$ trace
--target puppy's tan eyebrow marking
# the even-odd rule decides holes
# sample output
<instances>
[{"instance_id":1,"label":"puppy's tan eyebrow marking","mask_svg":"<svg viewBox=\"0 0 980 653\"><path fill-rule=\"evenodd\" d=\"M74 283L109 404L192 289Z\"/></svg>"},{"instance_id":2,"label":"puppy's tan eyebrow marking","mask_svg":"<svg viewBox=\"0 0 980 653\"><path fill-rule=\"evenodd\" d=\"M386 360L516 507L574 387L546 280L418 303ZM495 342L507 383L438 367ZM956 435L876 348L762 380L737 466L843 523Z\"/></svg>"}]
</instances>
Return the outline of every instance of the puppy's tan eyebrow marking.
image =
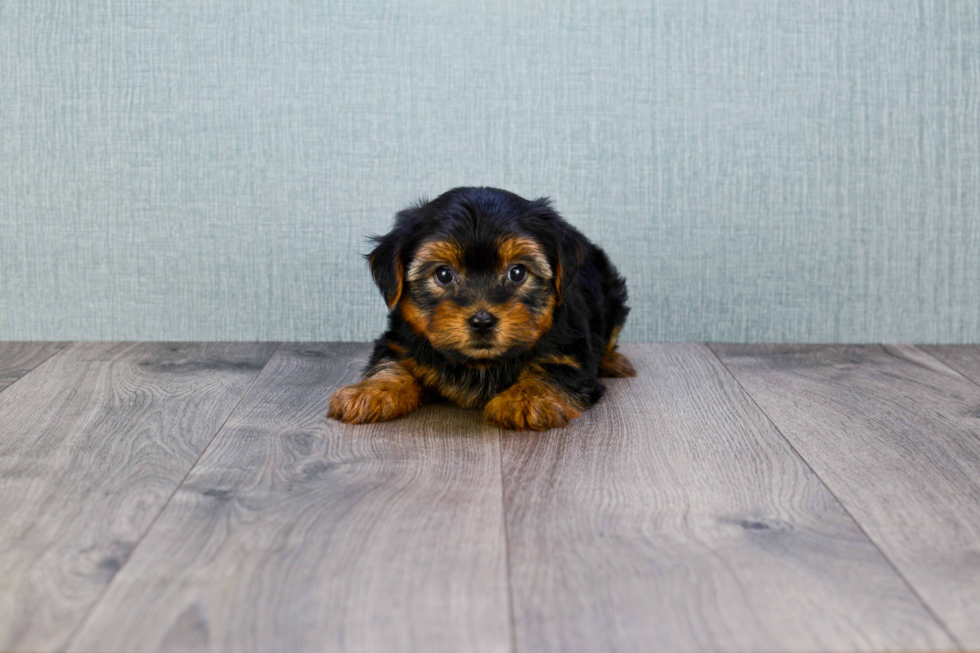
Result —
<instances>
[{"instance_id":1,"label":"puppy's tan eyebrow marking","mask_svg":"<svg viewBox=\"0 0 980 653\"><path fill-rule=\"evenodd\" d=\"M530 238L523 236L510 236L498 241L497 245L500 262L498 273L502 273L507 266L517 262L526 263L537 274L546 279L550 279L554 276L551 267L540 244Z\"/></svg>"},{"instance_id":2,"label":"puppy's tan eyebrow marking","mask_svg":"<svg viewBox=\"0 0 980 653\"><path fill-rule=\"evenodd\" d=\"M416 281L427 275L428 271L423 272L423 268L434 262L444 263L452 267L457 271L462 270L462 248L453 241L431 241L421 244L416 251L407 275L410 280Z\"/></svg>"}]
</instances>

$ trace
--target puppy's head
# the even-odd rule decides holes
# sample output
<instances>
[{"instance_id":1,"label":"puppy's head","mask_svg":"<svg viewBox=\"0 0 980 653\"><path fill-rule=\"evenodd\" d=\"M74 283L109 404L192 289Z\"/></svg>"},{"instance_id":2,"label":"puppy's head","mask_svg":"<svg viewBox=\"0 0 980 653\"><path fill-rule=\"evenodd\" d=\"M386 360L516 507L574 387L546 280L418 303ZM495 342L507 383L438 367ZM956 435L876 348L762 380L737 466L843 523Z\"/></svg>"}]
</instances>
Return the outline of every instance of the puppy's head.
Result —
<instances>
[{"instance_id":1,"label":"puppy's head","mask_svg":"<svg viewBox=\"0 0 980 653\"><path fill-rule=\"evenodd\" d=\"M456 188L435 199L399 212L392 232L375 239L376 247L368 256L374 278L392 312L398 312L418 336L425 338L433 347L451 358L484 362L529 349L552 328L554 311L584 258L587 240L552 209L548 199L529 201L506 191L489 188Z\"/></svg>"}]
</instances>

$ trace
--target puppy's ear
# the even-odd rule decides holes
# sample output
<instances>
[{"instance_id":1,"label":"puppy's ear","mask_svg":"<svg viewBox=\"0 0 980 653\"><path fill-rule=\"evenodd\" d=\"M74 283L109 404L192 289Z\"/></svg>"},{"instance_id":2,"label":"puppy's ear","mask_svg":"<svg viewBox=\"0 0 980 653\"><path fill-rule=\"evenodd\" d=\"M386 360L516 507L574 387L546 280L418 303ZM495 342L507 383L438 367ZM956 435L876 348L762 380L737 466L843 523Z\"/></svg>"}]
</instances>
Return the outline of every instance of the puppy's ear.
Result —
<instances>
[{"instance_id":1,"label":"puppy's ear","mask_svg":"<svg viewBox=\"0 0 980 653\"><path fill-rule=\"evenodd\" d=\"M389 310L393 309L400 299L402 292L404 273L404 269L397 232L393 231L385 236L376 236L371 239L375 246L372 252L365 257L368 259L373 279L384 297Z\"/></svg>"},{"instance_id":2,"label":"puppy's ear","mask_svg":"<svg viewBox=\"0 0 980 653\"><path fill-rule=\"evenodd\" d=\"M558 254L555 272L555 285L557 297L557 305L562 304L563 291L573 280L585 258L586 252L586 242L584 236L573 227L559 218L556 225L558 232L557 250Z\"/></svg>"},{"instance_id":3,"label":"puppy's ear","mask_svg":"<svg viewBox=\"0 0 980 653\"><path fill-rule=\"evenodd\" d=\"M554 210L551 200L545 196L530 203L529 214L533 228L541 241L549 244L554 261L554 282L557 298L557 305L562 304L563 294L576 275L586 256L588 241L579 231L566 221Z\"/></svg>"}]
</instances>

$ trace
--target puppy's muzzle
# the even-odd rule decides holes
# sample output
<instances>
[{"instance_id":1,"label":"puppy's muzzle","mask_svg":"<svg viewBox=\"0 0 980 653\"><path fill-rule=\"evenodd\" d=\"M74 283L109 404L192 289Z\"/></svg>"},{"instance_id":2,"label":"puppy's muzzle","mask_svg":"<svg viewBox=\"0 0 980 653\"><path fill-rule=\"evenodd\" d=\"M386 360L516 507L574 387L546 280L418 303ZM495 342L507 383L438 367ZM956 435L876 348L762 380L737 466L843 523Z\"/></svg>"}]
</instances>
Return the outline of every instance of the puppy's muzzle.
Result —
<instances>
[{"instance_id":1,"label":"puppy's muzzle","mask_svg":"<svg viewBox=\"0 0 980 653\"><path fill-rule=\"evenodd\" d=\"M485 336L491 333L492 329L498 321L496 317L487 311L481 310L467 320L467 322L474 333L481 336Z\"/></svg>"}]
</instances>

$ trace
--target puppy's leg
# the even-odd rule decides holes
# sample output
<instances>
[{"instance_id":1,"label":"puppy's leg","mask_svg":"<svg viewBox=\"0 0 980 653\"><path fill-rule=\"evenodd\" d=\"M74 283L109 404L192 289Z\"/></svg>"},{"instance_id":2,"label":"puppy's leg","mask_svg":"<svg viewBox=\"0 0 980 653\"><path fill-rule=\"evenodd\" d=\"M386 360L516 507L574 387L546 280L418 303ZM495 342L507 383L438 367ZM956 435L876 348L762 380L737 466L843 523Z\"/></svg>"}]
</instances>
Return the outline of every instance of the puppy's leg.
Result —
<instances>
[{"instance_id":1,"label":"puppy's leg","mask_svg":"<svg viewBox=\"0 0 980 653\"><path fill-rule=\"evenodd\" d=\"M636 376L636 372L627 358L619 352L612 350L607 350L602 356L600 360L599 373L600 377L632 377Z\"/></svg>"},{"instance_id":2,"label":"puppy's leg","mask_svg":"<svg viewBox=\"0 0 980 653\"><path fill-rule=\"evenodd\" d=\"M580 416L583 411L601 395L602 388L594 379L590 382L578 363L572 360L566 362L546 361L532 362L520 375L514 384L491 399L484 409L484 417L487 422L503 428L522 430L544 430L563 427L572 419ZM591 387L587 392L581 389Z\"/></svg>"},{"instance_id":3,"label":"puppy's leg","mask_svg":"<svg viewBox=\"0 0 980 653\"><path fill-rule=\"evenodd\" d=\"M616 327L613 331L605 350L600 358L599 369L599 376L616 378L636 376L636 372L627 358L616 350L618 343L618 336L621 327Z\"/></svg>"},{"instance_id":4,"label":"puppy's leg","mask_svg":"<svg viewBox=\"0 0 980 653\"><path fill-rule=\"evenodd\" d=\"M361 382L343 387L337 390L331 398L328 416L346 423L358 424L385 421L405 415L413 411L421 404L422 388L418 381L396 361L388 359L381 361L369 368Z\"/></svg>"}]
</instances>

